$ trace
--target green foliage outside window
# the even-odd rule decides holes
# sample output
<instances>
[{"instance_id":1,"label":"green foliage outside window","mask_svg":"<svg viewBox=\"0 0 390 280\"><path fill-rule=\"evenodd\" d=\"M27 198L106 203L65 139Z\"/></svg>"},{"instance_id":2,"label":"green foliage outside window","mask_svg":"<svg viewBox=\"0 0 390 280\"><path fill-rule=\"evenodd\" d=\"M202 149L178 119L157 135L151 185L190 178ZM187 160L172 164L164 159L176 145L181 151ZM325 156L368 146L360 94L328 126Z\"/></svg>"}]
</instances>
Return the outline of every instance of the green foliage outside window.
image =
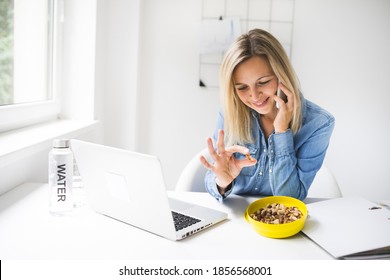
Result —
<instances>
[{"instance_id":1,"label":"green foliage outside window","mask_svg":"<svg viewBox=\"0 0 390 280\"><path fill-rule=\"evenodd\" d=\"M13 41L14 43L13 30L14 27L13 22L13 10L14 0L0 0L0 105L11 104L13 103Z\"/></svg>"}]
</instances>

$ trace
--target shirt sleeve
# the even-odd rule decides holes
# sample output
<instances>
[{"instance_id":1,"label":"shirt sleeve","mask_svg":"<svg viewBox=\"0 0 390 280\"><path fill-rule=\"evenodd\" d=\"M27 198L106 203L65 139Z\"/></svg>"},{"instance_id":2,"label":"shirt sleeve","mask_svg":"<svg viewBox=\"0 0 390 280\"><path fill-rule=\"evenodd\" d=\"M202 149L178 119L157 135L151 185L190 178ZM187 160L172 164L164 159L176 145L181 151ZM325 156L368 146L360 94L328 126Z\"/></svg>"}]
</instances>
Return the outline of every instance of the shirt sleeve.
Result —
<instances>
[{"instance_id":1,"label":"shirt sleeve","mask_svg":"<svg viewBox=\"0 0 390 280\"><path fill-rule=\"evenodd\" d=\"M217 185L215 181L215 176L213 172L209 170L208 170L205 177L205 184L207 192L211 195L217 200L222 203L231 193L233 188L234 182L234 180L232 183L230 188L223 194L225 195L221 195L218 190Z\"/></svg>"},{"instance_id":2,"label":"shirt sleeve","mask_svg":"<svg viewBox=\"0 0 390 280\"><path fill-rule=\"evenodd\" d=\"M310 186L317 172L321 168L335 123L334 117L332 116L318 128L312 132L301 132L307 134L307 137L303 137L302 143L294 143L293 131L289 130L283 133L272 134L268 140L269 150L269 175L271 189L274 195L280 195L294 197L302 200L306 198Z\"/></svg>"}]
</instances>

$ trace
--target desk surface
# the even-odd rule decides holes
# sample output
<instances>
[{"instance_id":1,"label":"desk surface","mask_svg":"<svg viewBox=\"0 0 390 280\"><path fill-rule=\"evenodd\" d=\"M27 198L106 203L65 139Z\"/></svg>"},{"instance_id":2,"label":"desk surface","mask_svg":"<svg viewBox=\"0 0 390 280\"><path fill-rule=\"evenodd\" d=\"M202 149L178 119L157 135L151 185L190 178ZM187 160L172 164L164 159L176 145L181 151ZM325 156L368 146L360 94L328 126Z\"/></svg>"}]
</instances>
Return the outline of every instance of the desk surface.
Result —
<instances>
[{"instance_id":1,"label":"desk surface","mask_svg":"<svg viewBox=\"0 0 390 280\"><path fill-rule=\"evenodd\" d=\"M96 213L87 206L77 209L69 217L53 217L48 212L48 186L44 184L37 184L29 183L20 186L0 197L0 259L135 259L139 260L158 259L195 259L202 260L211 259L228 260L241 259L259 259L276 260L299 259L303 260L314 259L332 259L332 257L301 233L287 239L272 239L264 237L255 232L245 220L243 214L246 208L255 198L231 195L222 205L206 193L174 192L168 192L169 196L223 211L228 212L228 220L221 223L181 241L171 241L107 217Z\"/></svg>"}]
</instances>

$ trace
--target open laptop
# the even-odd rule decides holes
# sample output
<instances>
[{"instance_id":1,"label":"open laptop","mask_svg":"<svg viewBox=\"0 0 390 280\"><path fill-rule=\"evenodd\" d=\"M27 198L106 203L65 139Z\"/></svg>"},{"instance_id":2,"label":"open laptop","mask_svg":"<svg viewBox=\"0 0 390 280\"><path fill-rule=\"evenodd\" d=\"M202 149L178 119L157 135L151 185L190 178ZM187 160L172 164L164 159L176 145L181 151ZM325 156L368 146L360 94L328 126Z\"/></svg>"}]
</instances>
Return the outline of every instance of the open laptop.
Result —
<instances>
[{"instance_id":1,"label":"open laptop","mask_svg":"<svg viewBox=\"0 0 390 280\"><path fill-rule=\"evenodd\" d=\"M88 202L95 211L102 214L171 240L179 240L198 232L226 219L228 214L213 209L207 208L168 198L160 162L158 157L73 139L71 145L83 183L86 187Z\"/></svg>"}]
</instances>

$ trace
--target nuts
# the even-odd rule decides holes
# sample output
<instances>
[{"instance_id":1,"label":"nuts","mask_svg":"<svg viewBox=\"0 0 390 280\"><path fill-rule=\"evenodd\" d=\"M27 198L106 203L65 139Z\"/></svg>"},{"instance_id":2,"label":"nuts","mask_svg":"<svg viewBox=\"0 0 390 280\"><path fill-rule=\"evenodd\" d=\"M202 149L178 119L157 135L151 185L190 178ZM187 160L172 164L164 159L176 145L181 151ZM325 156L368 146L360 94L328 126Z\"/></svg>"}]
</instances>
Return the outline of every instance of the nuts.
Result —
<instances>
[{"instance_id":1,"label":"nuts","mask_svg":"<svg viewBox=\"0 0 390 280\"><path fill-rule=\"evenodd\" d=\"M254 160L254 159L248 152L246 155L247 159L251 160L250 161Z\"/></svg>"},{"instance_id":2,"label":"nuts","mask_svg":"<svg viewBox=\"0 0 390 280\"><path fill-rule=\"evenodd\" d=\"M280 203L274 203L270 204L267 204L265 208L261 208L252 214L250 214L250 217L257 221L269 224L282 224L289 223L295 221L299 219L303 216L302 212L295 206L287 207Z\"/></svg>"}]
</instances>

